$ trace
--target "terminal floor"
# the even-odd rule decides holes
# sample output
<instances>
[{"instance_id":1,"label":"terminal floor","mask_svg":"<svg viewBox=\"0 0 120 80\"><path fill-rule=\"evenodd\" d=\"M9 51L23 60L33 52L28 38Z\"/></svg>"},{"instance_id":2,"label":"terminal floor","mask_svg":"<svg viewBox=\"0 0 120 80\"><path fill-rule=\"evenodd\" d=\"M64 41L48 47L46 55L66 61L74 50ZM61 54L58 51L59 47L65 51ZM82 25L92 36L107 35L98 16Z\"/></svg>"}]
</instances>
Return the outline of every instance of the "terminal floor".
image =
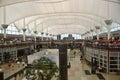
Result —
<instances>
[{"instance_id":1,"label":"terminal floor","mask_svg":"<svg viewBox=\"0 0 120 80\"><path fill-rule=\"evenodd\" d=\"M86 75L84 71L84 70L88 70L91 71L90 69L91 67L87 65L86 65L85 61L80 60L80 58L81 52L79 51L75 51L77 52L75 56L73 54L74 50L73 53L71 50L70 54L72 55L68 55L68 62L69 60L71 64L71 68L69 69L68 70L68 80L100 80L97 76L96 74ZM4 72L4 76L5 78L11 75L20 70L24 68L24 66L20 65L22 64L18 65L16 63L14 68L8 68L8 64L3 64L5 65L0 65L2 68ZM100 73L104 76L105 80L120 80L120 75L110 74L104 73ZM16 80L23 80L19 78L19 79ZM13 79L15 78L11 79L11 80L15 80ZM51 79L54 80L56 79ZM98 71L97 73L99 73Z\"/></svg>"},{"instance_id":2,"label":"terminal floor","mask_svg":"<svg viewBox=\"0 0 120 80\"><path fill-rule=\"evenodd\" d=\"M84 71L85 70L89 70L91 73L91 67L87 65L86 65L85 61L81 60L80 59L81 52L78 51L78 52L75 57L76 58L71 58L71 60L69 56L69 58L68 62L69 60L71 64L71 68L69 69L68 70L68 80L100 80L97 76L96 74L86 75ZM120 75L110 74L104 73L100 73L104 76L105 80L120 80ZM99 73L101 72L97 72L95 73Z\"/></svg>"}]
</instances>

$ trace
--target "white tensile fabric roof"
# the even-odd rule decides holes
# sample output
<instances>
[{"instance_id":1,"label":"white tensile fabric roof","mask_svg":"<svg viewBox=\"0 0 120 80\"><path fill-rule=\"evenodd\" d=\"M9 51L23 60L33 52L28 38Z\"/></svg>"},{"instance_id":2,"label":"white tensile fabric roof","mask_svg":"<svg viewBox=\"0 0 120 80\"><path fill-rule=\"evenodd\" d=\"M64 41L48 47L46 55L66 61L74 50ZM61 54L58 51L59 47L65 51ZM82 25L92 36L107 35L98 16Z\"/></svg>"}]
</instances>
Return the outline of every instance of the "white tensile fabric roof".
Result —
<instances>
[{"instance_id":1,"label":"white tensile fabric roof","mask_svg":"<svg viewBox=\"0 0 120 80\"><path fill-rule=\"evenodd\" d=\"M113 22L120 23L120 0L0 0L0 25L3 24L9 24L14 23L18 29L22 30L20 29L26 28L32 31L44 32L52 34L59 34L66 33L71 34L73 33L82 34L88 31L90 31L90 29L95 29L95 26L102 26L101 28L106 25L104 21L105 20L112 19Z\"/></svg>"}]
</instances>

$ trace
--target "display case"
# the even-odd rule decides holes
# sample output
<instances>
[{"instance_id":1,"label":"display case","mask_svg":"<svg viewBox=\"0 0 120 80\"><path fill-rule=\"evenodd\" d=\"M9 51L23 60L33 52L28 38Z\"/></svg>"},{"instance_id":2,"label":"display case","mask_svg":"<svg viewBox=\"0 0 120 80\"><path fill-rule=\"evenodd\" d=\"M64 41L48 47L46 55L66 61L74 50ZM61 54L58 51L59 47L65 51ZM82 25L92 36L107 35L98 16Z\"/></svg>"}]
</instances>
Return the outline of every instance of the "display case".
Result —
<instances>
[{"instance_id":1,"label":"display case","mask_svg":"<svg viewBox=\"0 0 120 80\"><path fill-rule=\"evenodd\" d=\"M105 72L112 73L112 72L116 73L120 73L120 44L115 44L107 42L96 42L98 43L94 42L92 44L87 42L86 44L85 53L85 59L90 62L91 62L91 58L94 57L96 58L98 66L100 66L98 65L102 66L103 69L104 67Z\"/></svg>"},{"instance_id":2,"label":"display case","mask_svg":"<svg viewBox=\"0 0 120 80\"><path fill-rule=\"evenodd\" d=\"M113 51L109 51L109 72L120 72L120 51L116 50L117 51L111 50Z\"/></svg>"},{"instance_id":3,"label":"display case","mask_svg":"<svg viewBox=\"0 0 120 80\"><path fill-rule=\"evenodd\" d=\"M11 58L12 59L16 59L17 55L17 51L15 50L14 50L10 52Z\"/></svg>"},{"instance_id":4,"label":"display case","mask_svg":"<svg viewBox=\"0 0 120 80\"><path fill-rule=\"evenodd\" d=\"M87 47L86 50L86 52L85 57L88 62L91 62L92 52L92 48Z\"/></svg>"},{"instance_id":5,"label":"display case","mask_svg":"<svg viewBox=\"0 0 120 80\"><path fill-rule=\"evenodd\" d=\"M108 72L108 50L104 49L99 49L100 53L99 54L99 65L101 65L104 69L104 70Z\"/></svg>"},{"instance_id":6,"label":"display case","mask_svg":"<svg viewBox=\"0 0 120 80\"><path fill-rule=\"evenodd\" d=\"M95 57L98 64L99 64L100 59L99 58L100 55L99 54L100 50L99 52L99 49L94 49L93 47L93 51L91 52L93 52L92 57Z\"/></svg>"},{"instance_id":7,"label":"display case","mask_svg":"<svg viewBox=\"0 0 120 80\"><path fill-rule=\"evenodd\" d=\"M7 61L12 60L16 58L17 56L17 49L12 47L13 48L7 47L9 48L1 48L0 51L0 61L3 62L9 62Z\"/></svg>"}]
</instances>

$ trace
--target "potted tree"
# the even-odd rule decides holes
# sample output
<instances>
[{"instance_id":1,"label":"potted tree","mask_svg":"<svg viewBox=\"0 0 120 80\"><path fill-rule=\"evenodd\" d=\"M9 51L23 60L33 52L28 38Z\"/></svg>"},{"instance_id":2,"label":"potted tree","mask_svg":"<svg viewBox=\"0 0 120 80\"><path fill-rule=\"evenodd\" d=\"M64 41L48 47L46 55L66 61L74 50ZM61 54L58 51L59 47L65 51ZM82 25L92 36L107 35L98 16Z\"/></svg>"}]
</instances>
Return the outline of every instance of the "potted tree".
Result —
<instances>
[{"instance_id":1,"label":"potted tree","mask_svg":"<svg viewBox=\"0 0 120 80\"><path fill-rule=\"evenodd\" d=\"M48 58L46 57L42 57L39 59L34 61L31 65L32 66L28 66L30 67L26 70L26 79L29 80L51 80L52 77L55 76L55 73L58 73L58 68L55 62L54 62Z\"/></svg>"}]
</instances>

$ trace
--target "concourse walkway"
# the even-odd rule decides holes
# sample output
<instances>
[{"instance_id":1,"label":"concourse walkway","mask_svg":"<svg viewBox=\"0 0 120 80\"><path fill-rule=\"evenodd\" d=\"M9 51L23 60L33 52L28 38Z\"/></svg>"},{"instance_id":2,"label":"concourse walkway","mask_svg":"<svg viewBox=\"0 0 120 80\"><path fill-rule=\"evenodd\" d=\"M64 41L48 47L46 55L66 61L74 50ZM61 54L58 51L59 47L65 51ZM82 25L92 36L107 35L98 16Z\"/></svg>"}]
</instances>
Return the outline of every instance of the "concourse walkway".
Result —
<instances>
[{"instance_id":1,"label":"concourse walkway","mask_svg":"<svg viewBox=\"0 0 120 80\"><path fill-rule=\"evenodd\" d=\"M97 76L96 74L92 74L88 75L85 74L85 70L88 70L91 74L91 71L90 66L86 65L85 61L84 60L80 60L80 58L81 52L79 50L75 50L76 52L75 57L71 56L73 57L69 56L74 54L74 51L71 51L68 58L69 59L68 62L69 60L71 64L71 68L69 69L68 70L68 80L100 80ZM110 74L105 73L101 73L104 77L105 79L106 80L120 80L120 75ZM96 73L100 73L100 72L97 71Z\"/></svg>"},{"instance_id":2,"label":"concourse walkway","mask_svg":"<svg viewBox=\"0 0 120 80\"><path fill-rule=\"evenodd\" d=\"M84 71L85 70L89 70L90 72L90 67L87 66L85 62L86 61L80 61L80 57L78 56L77 55L74 59L73 58L71 62L70 60L71 66L70 70L69 68L68 71L68 80L94 80L92 79L97 80L99 80L96 75L86 75Z\"/></svg>"},{"instance_id":3,"label":"concourse walkway","mask_svg":"<svg viewBox=\"0 0 120 80\"><path fill-rule=\"evenodd\" d=\"M91 67L85 64L87 63L83 60L80 60L80 57L82 53L81 54L80 50L76 49L76 50L69 51L68 56L68 64L70 62L71 63L71 67L72 68L68 69L68 80L100 80L97 76L96 74L91 74ZM105 79L106 80L120 80L120 75L110 74L105 73L101 73L104 77ZM90 75L85 74L85 70L88 70L90 73ZM50 80L56 80L56 78L54 77ZM100 73L100 72L97 71L96 73ZM22 80L27 80L25 78Z\"/></svg>"}]
</instances>

